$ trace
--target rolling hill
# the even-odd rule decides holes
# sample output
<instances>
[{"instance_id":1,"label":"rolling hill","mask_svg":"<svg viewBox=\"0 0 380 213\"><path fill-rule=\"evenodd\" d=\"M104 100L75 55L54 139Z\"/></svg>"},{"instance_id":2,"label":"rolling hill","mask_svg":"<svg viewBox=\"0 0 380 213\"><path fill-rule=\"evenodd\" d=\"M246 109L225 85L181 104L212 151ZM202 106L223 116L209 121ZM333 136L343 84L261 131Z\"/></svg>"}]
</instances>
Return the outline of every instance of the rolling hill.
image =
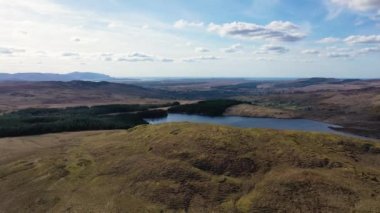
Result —
<instances>
[{"instance_id":1,"label":"rolling hill","mask_svg":"<svg viewBox=\"0 0 380 213\"><path fill-rule=\"evenodd\" d=\"M9 154L0 157L0 211L15 212L81 212L85 210L89 212L276 212L377 212L380 208L380 147L379 143L332 135L258 129L242 129L219 126L178 123L161 125L142 125L129 130L71 133L7 139L0 139L0 152Z\"/></svg>"},{"instance_id":2,"label":"rolling hill","mask_svg":"<svg viewBox=\"0 0 380 213\"><path fill-rule=\"evenodd\" d=\"M116 103L126 103L130 104L143 103L159 103L164 102L170 95L168 92L157 89L145 88L138 86L120 83L106 82L76 81L63 82L61 81L48 81L44 82L0 82L0 111L14 110L33 107L60 107L86 105L94 105Z\"/></svg>"}]
</instances>

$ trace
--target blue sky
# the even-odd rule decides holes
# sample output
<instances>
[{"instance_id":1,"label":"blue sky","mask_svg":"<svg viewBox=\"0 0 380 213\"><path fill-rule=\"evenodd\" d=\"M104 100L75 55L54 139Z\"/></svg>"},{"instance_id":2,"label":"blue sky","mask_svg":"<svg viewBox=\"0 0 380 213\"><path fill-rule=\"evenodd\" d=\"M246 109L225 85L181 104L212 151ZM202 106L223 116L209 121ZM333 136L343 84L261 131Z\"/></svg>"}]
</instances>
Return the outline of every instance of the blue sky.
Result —
<instances>
[{"instance_id":1,"label":"blue sky","mask_svg":"<svg viewBox=\"0 0 380 213\"><path fill-rule=\"evenodd\" d=\"M35 0L29 1L19 0L0 0L0 72L47 72L64 73L74 71L95 71L117 76L227 77L315 77L380 78L380 4L380 0L305 0L301 1L289 0L195 0L191 1L169 0Z\"/></svg>"}]
</instances>

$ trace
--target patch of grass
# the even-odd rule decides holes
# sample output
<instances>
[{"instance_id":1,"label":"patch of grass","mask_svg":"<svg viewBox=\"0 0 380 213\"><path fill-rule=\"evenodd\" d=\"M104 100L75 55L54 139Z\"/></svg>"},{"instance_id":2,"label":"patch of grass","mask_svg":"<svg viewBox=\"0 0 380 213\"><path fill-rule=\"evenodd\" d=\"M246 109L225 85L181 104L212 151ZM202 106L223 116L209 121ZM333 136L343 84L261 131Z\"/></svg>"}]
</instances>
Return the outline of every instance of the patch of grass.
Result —
<instances>
[{"instance_id":1,"label":"patch of grass","mask_svg":"<svg viewBox=\"0 0 380 213\"><path fill-rule=\"evenodd\" d=\"M266 107L249 104L241 104L228 108L225 114L228 115L238 116L255 117L264 117L286 119L294 118L298 118L300 116L294 111L290 110L286 110L270 107Z\"/></svg>"}]
</instances>

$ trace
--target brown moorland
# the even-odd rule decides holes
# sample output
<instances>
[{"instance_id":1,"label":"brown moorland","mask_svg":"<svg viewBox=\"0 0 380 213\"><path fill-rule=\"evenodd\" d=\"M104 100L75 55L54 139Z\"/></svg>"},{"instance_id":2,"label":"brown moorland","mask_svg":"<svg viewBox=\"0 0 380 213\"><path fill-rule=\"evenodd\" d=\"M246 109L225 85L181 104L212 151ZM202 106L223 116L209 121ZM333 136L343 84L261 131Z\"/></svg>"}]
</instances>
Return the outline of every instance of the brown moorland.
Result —
<instances>
[{"instance_id":1,"label":"brown moorland","mask_svg":"<svg viewBox=\"0 0 380 213\"><path fill-rule=\"evenodd\" d=\"M0 160L0 212L126 212L279 212L375 212L380 210L380 146L377 142L361 140L334 135L260 129L243 129L220 126L177 123L161 125L143 125L128 130L68 133L8 139L0 139L0 150L11 149L13 154Z\"/></svg>"},{"instance_id":2,"label":"brown moorland","mask_svg":"<svg viewBox=\"0 0 380 213\"><path fill-rule=\"evenodd\" d=\"M0 82L0 111L13 111L17 109L34 108L38 108L84 106L111 104L154 104L167 102L168 96L165 91L154 89L149 89L137 86L120 83L102 82L77 81L65 82L51 81L53 82L46 81L48 82Z\"/></svg>"}]
</instances>

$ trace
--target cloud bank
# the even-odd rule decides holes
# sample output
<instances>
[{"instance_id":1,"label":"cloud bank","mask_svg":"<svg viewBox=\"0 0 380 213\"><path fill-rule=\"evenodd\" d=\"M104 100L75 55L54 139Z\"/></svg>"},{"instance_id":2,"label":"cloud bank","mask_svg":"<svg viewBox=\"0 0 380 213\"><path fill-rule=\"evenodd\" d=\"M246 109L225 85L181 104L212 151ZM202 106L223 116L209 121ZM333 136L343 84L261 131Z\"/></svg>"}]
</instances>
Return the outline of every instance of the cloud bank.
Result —
<instances>
[{"instance_id":1,"label":"cloud bank","mask_svg":"<svg viewBox=\"0 0 380 213\"><path fill-rule=\"evenodd\" d=\"M238 22L225 23L220 25L212 23L208 25L208 31L212 32L217 33L221 36L229 36L237 38L247 39L251 39L271 40L287 42L292 42L299 41L306 37L306 33L303 32L300 27L290 22L284 21L274 21L266 25L259 25L254 23Z\"/></svg>"}]
</instances>

